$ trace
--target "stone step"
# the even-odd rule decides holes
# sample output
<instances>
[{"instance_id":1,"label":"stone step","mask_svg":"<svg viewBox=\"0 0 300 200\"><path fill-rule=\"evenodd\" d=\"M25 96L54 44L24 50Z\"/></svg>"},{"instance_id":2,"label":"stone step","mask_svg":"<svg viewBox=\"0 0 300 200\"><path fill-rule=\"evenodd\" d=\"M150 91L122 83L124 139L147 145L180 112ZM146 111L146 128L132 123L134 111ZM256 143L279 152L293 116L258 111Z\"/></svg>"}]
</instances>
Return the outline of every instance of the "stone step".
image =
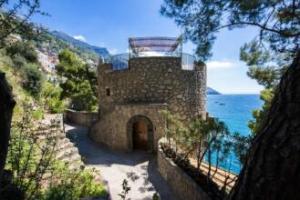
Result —
<instances>
[{"instance_id":1,"label":"stone step","mask_svg":"<svg viewBox=\"0 0 300 200\"><path fill-rule=\"evenodd\" d=\"M54 131L52 132L36 132L36 135L39 140L52 139L61 139L66 137L65 133L61 131Z\"/></svg>"},{"instance_id":2,"label":"stone step","mask_svg":"<svg viewBox=\"0 0 300 200\"><path fill-rule=\"evenodd\" d=\"M57 158L57 159L65 162L71 163L77 161L83 162L81 160L81 156L76 152L72 152L74 153L70 153L66 154L66 153L60 155L62 156L58 157Z\"/></svg>"},{"instance_id":3,"label":"stone step","mask_svg":"<svg viewBox=\"0 0 300 200\"><path fill-rule=\"evenodd\" d=\"M40 124L40 126L36 127L38 130L42 131L55 130L53 129L60 130L60 125L54 124L55 125L44 124Z\"/></svg>"},{"instance_id":4,"label":"stone step","mask_svg":"<svg viewBox=\"0 0 300 200\"><path fill-rule=\"evenodd\" d=\"M56 152L63 151L70 148L74 148L75 147L73 143L68 140L70 139L66 138L62 138L64 139L60 139L57 143L55 149Z\"/></svg>"},{"instance_id":5,"label":"stone step","mask_svg":"<svg viewBox=\"0 0 300 200\"><path fill-rule=\"evenodd\" d=\"M63 132L61 129L57 128L52 128L42 129L38 128L40 129L34 131L35 133L39 135L40 134L49 133L47 134L52 133Z\"/></svg>"},{"instance_id":6,"label":"stone step","mask_svg":"<svg viewBox=\"0 0 300 200\"><path fill-rule=\"evenodd\" d=\"M78 150L76 147L72 147L72 148L63 149L63 150L57 152L56 157L59 160L69 159L69 155L70 156L74 154L76 154L80 157Z\"/></svg>"},{"instance_id":7,"label":"stone step","mask_svg":"<svg viewBox=\"0 0 300 200\"><path fill-rule=\"evenodd\" d=\"M55 157L57 160L61 160L73 153L78 154L78 149L71 144L69 143L65 145L65 148L57 149L54 151L56 155Z\"/></svg>"}]
</instances>

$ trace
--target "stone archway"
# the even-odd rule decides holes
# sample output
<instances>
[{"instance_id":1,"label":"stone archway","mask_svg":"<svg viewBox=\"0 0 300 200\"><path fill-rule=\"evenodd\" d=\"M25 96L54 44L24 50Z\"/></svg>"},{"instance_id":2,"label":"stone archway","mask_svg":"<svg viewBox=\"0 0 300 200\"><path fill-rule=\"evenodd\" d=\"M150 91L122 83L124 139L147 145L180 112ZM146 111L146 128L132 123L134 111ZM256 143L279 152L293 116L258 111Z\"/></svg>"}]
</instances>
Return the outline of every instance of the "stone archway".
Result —
<instances>
[{"instance_id":1,"label":"stone archway","mask_svg":"<svg viewBox=\"0 0 300 200\"><path fill-rule=\"evenodd\" d=\"M129 142L129 148L132 150L144 150L149 152L153 152L154 145L153 144L154 139L153 132L153 125L150 119L144 116L140 115L135 115L137 116L134 116L128 121L127 126L127 131Z\"/></svg>"}]
</instances>

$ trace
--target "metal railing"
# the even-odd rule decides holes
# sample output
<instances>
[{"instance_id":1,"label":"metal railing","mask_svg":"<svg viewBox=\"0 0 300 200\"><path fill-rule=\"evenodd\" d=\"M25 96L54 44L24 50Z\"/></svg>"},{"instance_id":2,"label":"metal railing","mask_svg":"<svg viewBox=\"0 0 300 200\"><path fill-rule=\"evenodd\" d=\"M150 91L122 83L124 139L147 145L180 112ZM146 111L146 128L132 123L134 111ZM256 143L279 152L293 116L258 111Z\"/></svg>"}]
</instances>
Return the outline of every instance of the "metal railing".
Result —
<instances>
[{"instance_id":1,"label":"metal railing","mask_svg":"<svg viewBox=\"0 0 300 200\"><path fill-rule=\"evenodd\" d=\"M195 56L191 55L192 54L182 53L181 57L182 63L182 69L187 70L194 70L194 63L196 60Z\"/></svg>"},{"instance_id":2,"label":"metal railing","mask_svg":"<svg viewBox=\"0 0 300 200\"><path fill-rule=\"evenodd\" d=\"M130 55L127 53L123 53L125 54L119 54L111 56L111 57L103 62L112 64L113 71L114 70L120 70L127 69L128 67L128 62L130 58ZM195 56L185 53L183 53L177 56L171 55L160 55L158 54L154 56L161 57L181 57L182 69L187 70L194 70L194 63L196 59ZM142 56L136 56L139 57L150 57L154 55L144 55Z\"/></svg>"}]
</instances>

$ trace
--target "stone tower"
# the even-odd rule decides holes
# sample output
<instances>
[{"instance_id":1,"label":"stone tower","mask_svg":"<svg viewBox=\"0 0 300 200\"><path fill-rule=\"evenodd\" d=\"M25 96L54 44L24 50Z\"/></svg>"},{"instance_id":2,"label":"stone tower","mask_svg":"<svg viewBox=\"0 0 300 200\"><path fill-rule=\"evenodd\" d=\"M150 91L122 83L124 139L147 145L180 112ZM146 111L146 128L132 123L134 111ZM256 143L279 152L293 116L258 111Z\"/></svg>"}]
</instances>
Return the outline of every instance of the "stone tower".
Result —
<instances>
[{"instance_id":1,"label":"stone tower","mask_svg":"<svg viewBox=\"0 0 300 200\"><path fill-rule=\"evenodd\" d=\"M155 55L151 54L147 56L129 56L128 60L126 65L120 68L114 66L114 62L108 63L101 63L98 67L98 84L99 106L99 121L93 125L89 134L91 138L95 141L106 145L113 149L125 151L131 151L134 149L141 149L151 151L156 151L158 139L163 136L165 125L165 120L159 111L168 110L179 115L183 121L187 121L197 116L206 117L206 66L192 62L190 69L183 69L186 64L182 59L188 55L180 53L179 56L167 54L169 56Z\"/></svg>"}]
</instances>

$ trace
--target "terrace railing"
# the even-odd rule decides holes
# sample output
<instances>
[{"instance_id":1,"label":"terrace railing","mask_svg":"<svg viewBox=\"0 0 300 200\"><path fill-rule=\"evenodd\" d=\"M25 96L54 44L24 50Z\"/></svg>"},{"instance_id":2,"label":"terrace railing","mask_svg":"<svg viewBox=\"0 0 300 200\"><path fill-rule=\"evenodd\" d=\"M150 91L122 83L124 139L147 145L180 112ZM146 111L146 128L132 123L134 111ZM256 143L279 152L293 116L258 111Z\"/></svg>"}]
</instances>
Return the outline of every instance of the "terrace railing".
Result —
<instances>
[{"instance_id":1,"label":"terrace railing","mask_svg":"<svg viewBox=\"0 0 300 200\"><path fill-rule=\"evenodd\" d=\"M196 60L195 56L191 55L192 54L182 53L181 57L182 63L182 69L187 70L194 70L194 63Z\"/></svg>"},{"instance_id":2,"label":"terrace railing","mask_svg":"<svg viewBox=\"0 0 300 200\"><path fill-rule=\"evenodd\" d=\"M130 55L127 53L123 53L125 54L119 54L111 56L111 57L103 62L107 63L111 63L112 65L113 70L120 70L127 69L128 67L128 62L130 58ZM177 56L171 55L161 55L157 54L153 55L154 54L139 56L140 57L149 57L153 56L162 57L181 57L182 65L182 69L187 70L193 70L194 68L194 64L195 60L196 60L194 56L186 53L183 53Z\"/></svg>"}]
</instances>

